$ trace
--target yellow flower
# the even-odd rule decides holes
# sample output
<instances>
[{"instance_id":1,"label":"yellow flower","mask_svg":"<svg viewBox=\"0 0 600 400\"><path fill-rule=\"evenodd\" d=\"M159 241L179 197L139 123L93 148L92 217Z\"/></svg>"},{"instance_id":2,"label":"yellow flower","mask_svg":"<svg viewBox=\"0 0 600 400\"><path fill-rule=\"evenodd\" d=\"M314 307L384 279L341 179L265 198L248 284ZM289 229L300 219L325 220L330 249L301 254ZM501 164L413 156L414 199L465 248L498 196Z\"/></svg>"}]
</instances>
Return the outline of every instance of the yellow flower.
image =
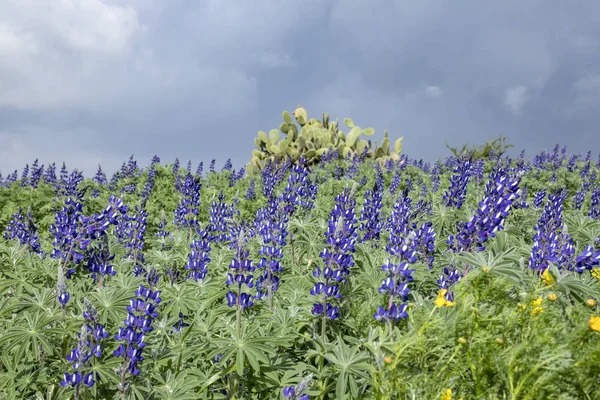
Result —
<instances>
[{"instance_id":1,"label":"yellow flower","mask_svg":"<svg viewBox=\"0 0 600 400\"><path fill-rule=\"evenodd\" d=\"M453 302L449 302L451 301L446 300L445 296L447 292L447 289L441 289L438 293L438 295L435 301L436 308L440 308L444 306L453 306L456 304Z\"/></svg>"},{"instance_id":2,"label":"yellow flower","mask_svg":"<svg viewBox=\"0 0 600 400\"><path fill-rule=\"evenodd\" d=\"M525 310L527 306L526 304L518 303L518 307L523 311Z\"/></svg>"},{"instance_id":3,"label":"yellow flower","mask_svg":"<svg viewBox=\"0 0 600 400\"><path fill-rule=\"evenodd\" d=\"M489 272L489 268L485 266L482 266L483 273L484 272L486 273Z\"/></svg>"},{"instance_id":4,"label":"yellow flower","mask_svg":"<svg viewBox=\"0 0 600 400\"><path fill-rule=\"evenodd\" d=\"M388 356L384 358L384 362L387 364L391 364L393 360L392 361L392 357Z\"/></svg>"},{"instance_id":5,"label":"yellow flower","mask_svg":"<svg viewBox=\"0 0 600 400\"><path fill-rule=\"evenodd\" d=\"M441 400L452 400L452 390L450 389L446 389L448 390L443 391L441 395Z\"/></svg>"},{"instance_id":6,"label":"yellow flower","mask_svg":"<svg viewBox=\"0 0 600 400\"><path fill-rule=\"evenodd\" d=\"M542 313L543 313L543 307L539 306L537 307L535 307L531 312L531 316L534 317Z\"/></svg>"},{"instance_id":7,"label":"yellow flower","mask_svg":"<svg viewBox=\"0 0 600 400\"><path fill-rule=\"evenodd\" d=\"M542 275L542 281L543 279L547 287L548 286L550 285L555 282L551 275L549 271L549 269L546 269Z\"/></svg>"},{"instance_id":8,"label":"yellow flower","mask_svg":"<svg viewBox=\"0 0 600 400\"><path fill-rule=\"evenodd\" d=\"M600 268L593 268L591 272L592 276L596 278L596 279L600 279Z\"/></svg>"},{"instance_id":9,"label":"yellow flower","mask_svg":"<svg viewBox=\"0 0 600 400\"><path fill-rule=\"evenodd\" d=\"M557 295L554 293L550 293L548 296L548 300L553 302L557 300Z\"/></svg>"},{"instance_id":10,"label":"yellow flower","mask_svg":"<svg viewBox=\"0 0 600 400\"><path fill-rule=\"evenodd\" d=\"M591 316L589 322L589 329L593 330L594 331L600 332L600 316Z\"/></svg>"},{"instance_id":11,"label":"yellow flower","mask_svg":"<svg viewBox=\"0 0 600 400\"><path fill-rule=\"evenodd\" d=\"M596 305L596 301L593 299L591 298L586 300L586 304L590 307L594 307Z\"/></svg>"},{"instance_id":12,"label":"yellow flower","mask_svg":"<svg viewBox=\"0 0 600 400\"><path fill-rule=\"evenodd\" d=\"M543 299L544 298L540 297L530 303L535 307L537 307L541 306Z\"/></svg>"}]
</instances>

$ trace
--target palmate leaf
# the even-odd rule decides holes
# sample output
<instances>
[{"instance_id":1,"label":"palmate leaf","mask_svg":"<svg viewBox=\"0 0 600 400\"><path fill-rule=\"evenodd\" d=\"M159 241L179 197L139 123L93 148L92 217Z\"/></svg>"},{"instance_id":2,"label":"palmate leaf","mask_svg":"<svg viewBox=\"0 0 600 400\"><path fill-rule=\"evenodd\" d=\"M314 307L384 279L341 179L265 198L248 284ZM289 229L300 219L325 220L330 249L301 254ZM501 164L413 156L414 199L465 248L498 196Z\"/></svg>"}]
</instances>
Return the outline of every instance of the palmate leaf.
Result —
<instances>
[{"instance_id":1,"label":"palmate leaf","mask_svg":"<svg viewBox=\"0 0 600 400\"><path fill-rule=\"evenodd\" d=\"M241 338L235 338L235 332L232 327L228 327L229 337L223 338L210 338L211 345L215 346L215 349L208 354L208 359L213 359L218 355L222 356L218 364L220 366L225 366L229 363L235 365L235 369L239 374L243 374L246 362L254 372L260 372L262 365L269 365L269 360L267 355L276 353L271 344L278 340L270 337L252 337L257 331L258 327L242 328Z\"/></svg>"},{"instance_id":2,"label":"palmate leaf","mask_svg":"<svg viewBox=\"0 0 600 400\"><path fill-rule=\"evenodd\" d=\"M523 285L526 279L525 273L518 264L515 253L513 249L510 249L496 253L490 249L483 252L462 252L455 256L455 259L475 268L476 270L506 279L512 280Z\"/></svg>"},{"instance_id":3,"label":"palmate leaf","mask_svg":"<svg viewBox=\"0 0 600 400\"><path fill-rule=\"evenodd\" d=\"M40 314L38 313L34 314L24 311L19 319L6 330L0 338L0 348L4 354L16 348L16 354L19 359L25 360L29 358L28 355L32 356L34 360L40 360L40 351L43 349L46 354L53 355L55 350L52 345L65 331L57 328L49 328L51 324L59 319L59 317Z\"/></svg>"},{"instance_id":4,"label":"palmate leaf","mask_svg":"<svg viewBox=\"0 0 600 400\"><path fill-rule=\"evenodd\" d=\"M563 270L559 271L555 264L550 264L549 270L550 274L555 282L556 287L561 291L576 298L578 301L583 302L590 298L600 298L600 288L595 280L588 274L580 274L573 272Z\"/></svg>"},{"instance_id":5,"label":"palmate leaf","mask_svg":"<svg viewBox=\"0 0 600 400\"><path fill-rule=\"evenodd\" d=\"M0 293L4 294L8 293L9 290L13 292L15 296L19 297L23 292L27 292L31 293L35 289L35 285L31 281L25 274L21 274L16 272L4 272L2 278L0 281Z\"/></svg>"},{"instance_id":6,"label":"palmate leaf","mask_svg":"<svg viewBox=\"0 0 600 400\"><path fill-rule=\"evenodd\" d=\"M200 303L198 296L198 286L190 281L183 282L185 283L166 286L161 294L163 301L161 305L161 312L166 314L177 315L181 312L186 316L190 310L199 310L201 302Z\"/></svg>"},{"instance_id":7,"label":"palmate leaf","mask_svg":"<svg viewBox=\"0 0 600 400\"><path fill-rule=\"evenodd\" d=\"M167 371L166 375L157 377L159 384L155 389L155 396L160 396L161 399L170 400L185 400L196 399L198 395L194 392L194 388L201 382L191 379L189 379L187 370L175 375L171 371Z\"/></svg>"},{"instance_id":8,"label":"palmate leaf","mask_svg":"<svg viewBox=\"0 0 600 400\"><path fill-rule=\"evenodd\" d=\"M101 323L106 324L109 320L112 324L116 325L120 324L126 313L125 307L129 304L129 299L133 296L133 291L130 291L116 287L107 287L89 294L89 299L99 312Z\"/></svg>"},{"instance_id":9,"label":"palmate leaf","mask_svg":"<svg viewBox=\"0 0 600 400\"><path fill-rule=\"evenodd\" d=\"M54 313L54 308L57 302L56 299L56 294L55 290L46 288L38 289L34 288L31 294L22 295L18 302L14 302L11 306L14 312L28 311L32 313L42 312L50 315Z\"/></svg>"},{"instance_id":10,"label":"palmate leaf","mask_svg":"<svg viewBox=\"0 0 600 400\"><path fill-rule=\"evenodd\" d=\"M283 387L295 385L302 381L309 367L308 365L284 354L281 354L271 359L270 364L261 371L261 376L257 378L257 390L271 393L283 389Z\"/></svg>"},{"instance_id":11,"label":"palmate leaf","mask_svg":"<svg viewBox=\"0 0 600 400\"><path fill-rule=\"evenodd\" d=\"M358 398L359 394L359 387L356 381L361 378L365 380L369 380L369 376L368 372L371 368L370 359L366 354L362 352L355 346L348 346L340 336L338 338L333 350L325 354L325 358L332 363L338 375L336 377L336 397L340 399L345 398L349 386L352 398Z\"/></svg>"}]
</instances>

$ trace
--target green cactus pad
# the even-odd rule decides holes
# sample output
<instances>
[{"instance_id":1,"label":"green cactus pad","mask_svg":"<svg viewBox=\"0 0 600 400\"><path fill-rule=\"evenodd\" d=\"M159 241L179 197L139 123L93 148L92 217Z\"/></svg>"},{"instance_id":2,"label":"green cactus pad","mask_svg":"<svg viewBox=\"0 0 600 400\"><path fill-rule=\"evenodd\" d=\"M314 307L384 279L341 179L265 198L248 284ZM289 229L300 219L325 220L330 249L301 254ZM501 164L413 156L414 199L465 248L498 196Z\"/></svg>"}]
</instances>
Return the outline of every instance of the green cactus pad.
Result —
<instances>
[{"instance_id":1,"label":"green cactus pad","mask_svg":"<svg viewBox=\"0 0 600 400\"><path fill-rule=\"evenodd\" d=\"M399 154L402 152L403 144L403 137L401 137L395 141L394 145L395 153Z\"/></svg>"},{"instance_id":2,"label":"green cactus pad","mask_svg":"<svg viewBox=\"0 0 600 400\"><path fill-rule=\"evenodd\" d=\"M283 114L283 119L287 125L291 125L293 124L293 120L291 115L288 111L284 111Z\"/></svg>"},{"instance_id":3,"label":"green cactus pad","mask_svg":"<svg viewBox=\"0 0 600 400\"><path fill-rule=\"evenodd\" d=\"M260 139L263 143L267 143L268 141L267 136L265 132L261 130L261 131L258 132L258 135Z\"/></svg>"},{"instance_id":4,"label":"green cactus pad","mask_svg":"<svg viewBox=\"0 0 600 400\"><path fill-rule=\"evenodd\" d=\"M301 107L299 107L294 111L294 115L299 124L303 126L305 125L308 119L307 113L305 109Z\"/></svg>"},{"instance_id":5,"label":"green cactus pad","mask_svg":"<svg viewBox=\"0 0 600 400\"><path fill-rule=\"evenodd\" d=\"M270 142L274 144L278 142L280 139L280 134L279 130L273 129L269 131L269 136Z\"/></svg>"},{"instance_id":6,"label":"green cactus pad","mask_svg":"<svg viewBox=\"0 0 600 400\"><path fill-rule=\"evenodd\" d=\"M375 134L375 130L372 128L365 128L361 133L365 136L369 137L374 135Z\"/></svg>"}]
</instances>

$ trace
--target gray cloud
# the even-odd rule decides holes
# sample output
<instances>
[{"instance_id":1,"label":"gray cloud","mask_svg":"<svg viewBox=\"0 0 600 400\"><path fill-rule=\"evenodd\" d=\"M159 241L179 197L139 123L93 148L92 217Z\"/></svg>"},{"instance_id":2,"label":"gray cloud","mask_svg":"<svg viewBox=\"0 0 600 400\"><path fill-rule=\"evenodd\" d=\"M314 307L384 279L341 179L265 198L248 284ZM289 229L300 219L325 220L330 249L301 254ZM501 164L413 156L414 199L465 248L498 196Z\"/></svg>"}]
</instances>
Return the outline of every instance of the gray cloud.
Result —
<instances>
[{"instance_id":1,"label":"gray cloud","mask_svg":"<svg viewBox=\"0 0 600 400\"><path fill-rule=\"evenodd\" d=\"M523 147L531 155L558 142L568 144L572 151L600 150L600 140L596 138L600 105L600 59L599 54L600 2L565 3L558 0L487 2L468 0L452 2L437 1L340 0L281 3L273 0L229 1L86 0L76 1L1 0L0 29L0 169L4 174L38 158L45 163L62 160L91 174L99 162L112 171L132 153L144 165L155 153L169 163L179 156L181 162L232 158L238 167L248 160L256 131L278 127L283 109L292 110L300 103L314 116L329 111L333 118L352 117L358 125L375 127L379 140L385 128L393 138L403 136L405 152L412 157L432 159L448 155L445 144L480 143L499 135L508 135L518 151Z\"/></svg>"}]
</instances>

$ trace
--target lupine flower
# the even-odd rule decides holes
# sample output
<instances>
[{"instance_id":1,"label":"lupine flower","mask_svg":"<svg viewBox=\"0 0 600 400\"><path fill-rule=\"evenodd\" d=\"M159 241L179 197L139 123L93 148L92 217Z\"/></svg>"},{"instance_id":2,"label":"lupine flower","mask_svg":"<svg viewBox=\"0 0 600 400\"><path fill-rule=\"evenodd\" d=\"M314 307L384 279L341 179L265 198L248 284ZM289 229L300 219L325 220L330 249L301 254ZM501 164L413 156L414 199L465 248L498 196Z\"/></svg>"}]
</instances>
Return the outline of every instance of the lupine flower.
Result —
<instances>
[{"instance_id":1,"label":"lupine flower","mask_svg":"<svg viewBox=\"0 0 600 400\"><path fill-rule=\"evenodd\" d=\"M210 261L210 253L211 249L209 240L210 236L207 232L199 229L198 232L200 239L194 239L190 245L191 250L188 263L184 268L189 271L187 279L201 280L205 279L207 272L207 266Z\"/></svg>"},{"instance_id":2,"label":"lupine flower","mask_svg":"<svg viewBox=\"0 0 600 400\"><path fill-rule=\"evenodd\" d=\"M307 212L314 207L314 203L318 190L318 184L312 182L309 176L309 172L305 165L305 158L302 156L296 165L292 166L290 175L288 179L288 183L282 194L279 198L279 202L283 203L285 212L289 216L293 215L298 209Z\"/></svg>"},{"instance_id":3,"label":"lupine flower","mask_svg":"<svg viewBox=\"0 0 600 400\"><path fill-rule=\"evenodd\" d=\"M245 200L251 201L256 199L256 192L255 188L256 180L254 179L250 182L245 198L247 199Z\"/></svg>"},{"instance_id":4,"label":"lupine flower","mask_svg":"<svg viewBox=\"0 0 600 400\"><path fill-rule=\"evenodd\" d=\"M105 174L102 169L100 165L98 165L98 169L96 174L92 180L96 183L100 185L107 185L108 182Z\"/></svg>"},{"instance_id":5,"label":"lupine flower","mask_svg":"<svg viewBox=\"0 0 600 400\"><path fill-rule=\"evenodd\" d=\"M63 267L59 265L57 273L57 283L58 301L64 311L68 302L70 298L70 295L67 289Z\"/></svg>"},{"instance_id":6,"label":"lupine flower","mask_svg":"<svg viewBox=\"0 0 600 400\"><path fill-rule=\"evenodd\" d=\"M485 250L485 243L490 237L494 237L496 231L503 229L504 219L508 216L514 201L520 197L520 193L519 188L520 178L516 177L510 177L501 170L490 173L490 178L486 190L486 197L479 203L479 207L475 216L467 223L459 223L459 233L455 236L451 234L447 242L450 246L451 250L457 252L474 250L481 251Z\"/></svg>"},{"instance_id":7,"label":"lupine flower","mask_svg":"<svg viewBox=\"0 0 600 400\"><path fill-rule=\"evenodd\" d=\"M234 239L232 245L235 249L236 253L229 266L231 272L227 276L226 286L234 285L236 291L229 291L226 296L229 307L237 306L243 309L250 307L254 304L252 295L244 291L244 286L250 288L254 288L253 276L251 273L255 270L255 266L249 258L249 251L246 247L247 236L244 228L239 233Z\"/></svg>"},{"instance_id":8,"label":"lupine flower","mask_svg":"<svg viewBox=\"0 0 600 400\"><path fill-rule=\"evenodd\" d=\"M457 164L454 170L454 174L450 177L450 188L444 193L443 197L447 207L453 207L460 208L465 200L467 189L467 185L470 179L472 172L471 163L470 159L462 158L457 159Z\"/></svg>"},{"instance_id":9,"label":"lupine flower","mask_svg":"<svg viewBox=\"0 0 600 400\"><path fill-rule=\"evenodd\" d=\"M83 313L83 317L86 322L82 327L81 331L78 335L79 340L76 348L66 357L67 361L71 362L75 370L72 374L64 372L64 380L59 383L63 386L67 386L76 387L76 398L79 391L79 385L83 383L90 388L95 383L93 371L87 370L90 366L92 358L100 358L103 353L103 346L102 341L107 338L109 334L105 327L98 322L98 313L94 306L86 299L84 299L85 309Z\"/></svg>"},{"instance_id":10,"label":"lupine flower","mask_svg":"<svg viewBox=\"0 0 600 400\"><path fill-rule=\"evenodd\" d=\"M143 350L146 345L146 335L154 330L152 323L158 316L157 307L161 303L160 291L155 291L140 285L134 296L130 300L130 304L127 308L128 314L124 321L124 326L119 328L119 332L115 336L116 340L122 342L113 352L114 357L124 357L124 363L122 367L120 390L123 394L127 388L125 378L127 372L134 376L141 372L137 365L145 359L142 354Z\"/></svg>"},{"instance_id":11,"label":"lupine flower","mask_svg":"<svg viewBox=\"0 0 600 400\"><path fill-rule=\"evenodd\" d=\"M186 316L180 311L179 314L179 318L178 322L174 325L173 326L173 332L180 332L186 327L190 326L191 325L187 323L184 321L190 317Z\"/></svg>"},{"instance_id":12,"label":"lupine flower","mask_svg":"<svg viewBox=\"0 0 600 400\"><path fill-rule=\"evenodd\" d=\"M568 234L560 233L563 225L562 218L564 194L548 195L548 201L540 218L536 226L536 233L533 239L533 244L529 261L529 267L536 270L539 275L543 275L551 262L555 264L560 269L564 268L569 270L573 269L575 247L573 241Z\"/></svg>"},{"instance_id":13,"label":"lupine flower","mask_svg":"<svg viewBox=\"0 0 600 400\"><path fill-rule=\"evenodd\" d=\"M541 208L546 197L546 192L543 190L541 190L537 192L534 197L533 204L535 208Z\"/></svg>"},{"instance_id":14,"label":"lupine flower","mask_svg":"<svg viewBox=\"0 0 600 400\"><path fill-rule=\"evenodd\" d=\"M121 239L127 252L126 257L133 261L133 272L136 277L146 272L143 266L145 262L143 251L148 214L144 208L136 205L134 211L134 215L124 215L120 224L118 237Z\"/></svg>"},{"instance_id":15,"label":"lupine flower","mask_svg":"<svg viewBox=\"0 0 600 400\"><path fill-rule=\"evenodd\" d=\"M590 208L588 212L589 217L594 218L592 219L600 220L600 189L599 189L592 191Z\"/></svg>"},{"instance_id":16,"label":"lupine flower","mask_svg":"<svg viewBox=\"0 0 600 400\"><path fill-rule=\"evenodd\" d=\"M350 270L354 265L352 255L356 240L356 220L354 212L356 201L351 191L347 187L343 193L335 197L335 205L330 215L326 237L326 248L319 254L324 263L323 269L317 266L312 275L320 279L314 286L310 293L314 296L320 296L323 300L313 305L312 315L323 315L323 322L327 318L334 320L340 316L339 307L332 304L333 299L341 299L340 283L345 283ZM325 323L323 323L322 335L326 334L324 330Z\"/></svg>"},{"instance_id":17,"label":"lupine flower","mask_svg":"<svg viewBox=\"0 0 600 400\"><path fill-rule=\"evenodd\" d=\"M417 253L417 257L424 263L428 265L430 271L433 267L435 247L435 243L436 233L433 227L431 222L424 222L421 226L415 233L415 249Z\"/></svg>"},{"instance_id":18,"label":"lupine flower","mask_svg":"<svg viewBox=\"0 0 600 400\"><path fill-rule=\"evenodd\" d=\"M180 190L183 196L175 212L175 217L173 223L178 226L185 228L196 228L198 224L197 216L199 215L200 197L200 192L202 185L199 178L194 178L189 172L180 188Z\"/></svg>"},{"instance_id":19,"label":"lupine flower","mask_svg":"<svg viewBox=\"0 0 600 400\"><path fill-rule=\"evenodd\" d=\"M294 386L287 386L283 388L282 393L285 399L292 400L308 400L309 396L305 392L312 379L313 374L310 374L302 380L298 385Z\"/></svg>"},{"instance_id":20,"label":"lupine flower","mask_svg":"<svg viewBox=\"0 0 600 400\"><path fill-rule=\"evenodd\" d=\"M263 194L265 198L269 198L273 196L274 192L274 188L276 184L276 177L274 171L274 164L270 159L264 168L261 172L261 176L263 187Z\"/></svg>"},{"instance_id":21,"label":"lupine flower","mask_svg":"<svg viewBox=\"0 0 600 400\"><path fill-rule=\"evenodd\" d=\"M217 243L222 243L231 239L230 227L228 220L233 218L235 211L233 205L227 205L224 200L224 196L222 192L218 196L218 201L213 201L209 213L210 214L209 223L206 229L211 236L211 241Z\"/></svg>"},{"instance_id":22,"label":"lupine flower","mask_svg":"<svg viewBox=\"0 0 600 400\"><path fill-rule=\"evenodd\" d=\"M102 279L104 275L114 276L116 272L113 265L111 265L111 261L114 259L114 255L111 255L109 251L108 235L103 235L103 241L97 250L93 250L87 261L87 268L90 273L92 278L95 282Z\"/></svg>"},{"instance_id":23,"label":"lupine flower","mask_svg":"<svg viewBox=\"0 0 600 400\"><path fill-rule=\"evenodd\" d=\"M42 166L38 166L38 159L36 159L32 165L31 170L30 184L33 188L37 188L43 172L43 164Z\"/></svg>"},{"instance_id":24,"label":"lupine flower","mask_svg":"<svg viewBox=\"0 0 600 400\"><path fill-rule=\"evenodd\" d=\"M451 265L448 267L444 268L442 273L437 281L439 291L438 294L438 299L440 295L448 302L453 303L454 301L454 297L453 292L447 290L461 279L461 275L459 274L455 265Z\"/></svg>"},{"instance_id":25,"label":"lupine flower","mask_svg":"<svg viewBox=\"0 0 600 400\"><path fill-rule=\"evenodd\" d=\"M575 271L579 273L583 272L585 270L592 270L593 266L598 266L600 263L600 250L594 252L594 247L591 245L587 245L582 254L576 257Z\"/></svg>"},{"instance_id":26,"label":"lupine flower","mask_svg":"<svg viewBox=\"0 0 600 400\"><path fill-rule=\"evenodd\" d=\"M97 239L105 235L108 228L114 224L118 224L118 216L127 213L127 207L121 200L111 195L109 199L109 205L99 214L90 217L82 215L82 204L68 197L63 208L55 217L55 224L50 225L50 231L54 236L54 250L49 257L63 260L65 266L71 262L76 265L81 263L85 258L85 254L88 250L93 240ZM74 267L65 271L68 279L76 270Z\"/></svg>"},{"instance_id":27,"label":"lupine flower","mask_svg":"<svg viewBox=\"0 0 600 400\"><path fill-rule=\"evenodd\" d=\"M212 159L209 165L209 172L214 173L215 171L215 159Z\"/></svg>"},{"instance_id":28,"label":"lupine flower","mask_svg":"<svg viewBox=\"0 0 600 400\"><path fill-rule=\"evenodd\" d=\"M262 244L259 250L260 259L255 266L264 272L258 276L256 283L257 295L255 296L259 299L266 297L270 308L272 310L273 297L273 293L278 290L280 280L278 275L283 269L281 262L283 255L283 249L287 243L286 241L287 233L287 224L288 220L283 207L278 207L277 201L271 197L266 207L258 211L256 221L256 230L261 236L262 240Z\"/></svg>"},{"instance_id":29,"label":"lupine flower","mask_svg":"<svg viewBox=\"0 0 600 400\"><path fill-rule=\"evenodd\" d=\"M166 245L165 241L171 234L171 232L167 231L167 225L166 216L164 210L163 210L161 215L161 219L158 225L158 230L156 236L160 241L161 239L161 246L163 249Z\"/></svg>"},{"instance_id":30,"label":"lupine flower","mask_svg":"<svg viewBox=\"0 0 600 400\"><path fill-rule=\"evenodd\" d=\"M90 342L87 336L87 330L84 324L81 331L78 335L79 339L77 347L66 357L67 361L71 362L75 370L72 374L67 372L64 373L64 379L60 383L63 387L68 386L76 388L76 393L75 398L79 398L79 386L83 383L90 388L95 384L94 377L94 373L91 371L87 373L82 373L83 368L88 367L89 360L94 356L89 344Z\"/></svg>"},{"instance_id":31,"label":"lupine flower","mask_svg":"<svg viewBox=\"0 0 600 400\"><path fill-rule=\"evenodd\" d=\"M21 185L22 187L26 187L28 184L29 169L29 165L27 163L22 172L21 179Z\"/></svg>"},{"instance_id":32,"label":"lupine flower","mask_svg":"<svg viewBox=\"0 0 600 400\"><path fill-rule=\"evenodd\" d=\"M361 242L364 242L370 240L379 240L381 232L384 224L381 217L381 213L384 187L377 181L372 190L365 191L365 200L362 208L360 222L361 220L360 231L364 233Z\"/></svg>"},{"instance_id":33,"label":"lupine flower","mask_svg":"<svg viewBox=\"0 0 600 400\"><path fill-rule=\"evenodd\" d=\"M40 244L36 226L33 219L31 209L28 210L27 217L27 222L21 213L23 211L19 208L18 212L12 215L12 218L4 233L4 238L8 240L17 238L22 246L27 246L32 251L39 254L43 254Z\"/></svg>"},{"instance_id":34,"label":"lupine flower","mask_svg":"<svg viewBox=\"0 0 600 400\"><path fill-rule=\"evenodd\" d=\"M56 168L55 163L49 164L43 176L43 181L48 184L56 184L57 179L56 176Z\"/></svg>"}]
</instances>

